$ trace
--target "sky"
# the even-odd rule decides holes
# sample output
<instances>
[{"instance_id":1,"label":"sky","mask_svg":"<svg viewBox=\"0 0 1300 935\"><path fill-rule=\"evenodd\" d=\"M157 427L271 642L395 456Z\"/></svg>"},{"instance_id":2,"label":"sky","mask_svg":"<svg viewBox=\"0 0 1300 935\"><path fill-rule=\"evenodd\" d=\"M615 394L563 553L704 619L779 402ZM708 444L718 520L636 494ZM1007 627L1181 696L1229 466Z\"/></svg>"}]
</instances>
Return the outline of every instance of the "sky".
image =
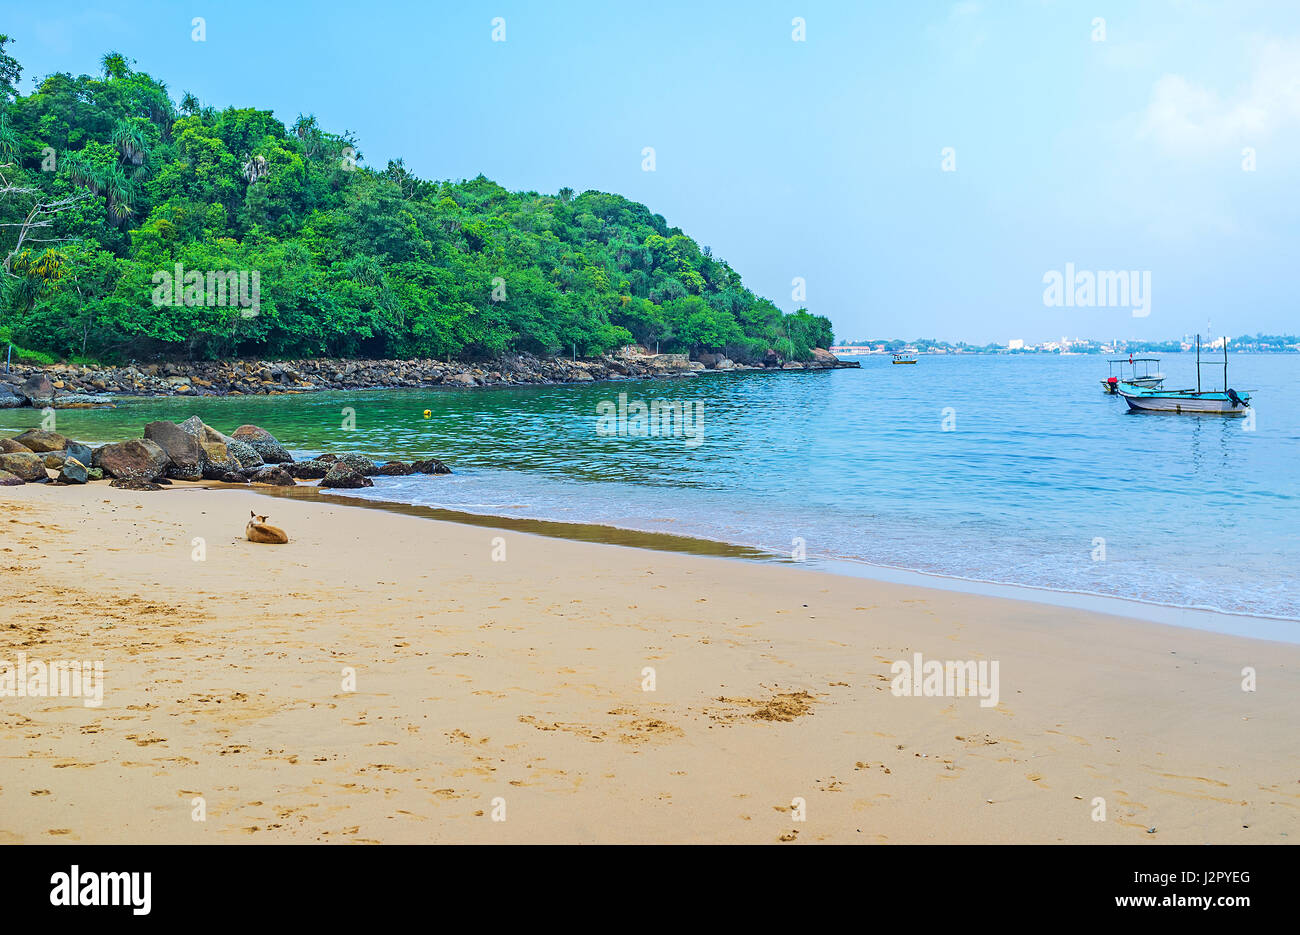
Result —
<instances>
[{"instance_id":1,"label":"sky","mask_svg":"<svg viewBox=\"0 0 1300 935\"><path fill-rule=\"evenodd\" d=\"M749 287L789 311L802 306L832 319L838 338L903 337L984 343L1073 337L1159 339L1197 333L1300 333L1296 283L1300 250L1300 2L1163 0L988 0L955 2L615 2L300 2L296 0L64 3L9 5L2 27L24 69L22 91L51 72L97 73L103 52L117 49L179 96L190 90L206 105L269 108L285 121L313 112L324 128L357 134L364 164L380 169L397 157L422 178L457 179L485 175L514 191L614 191L645 204L734 266ZM1088 305L1083 273L1120 277L1145 299L1112 291ZM1079 276L1067 304L1048 295L1052 274ZM195 41L194 17L203 17L203 41Z\"/></svg>"}]
</instances>

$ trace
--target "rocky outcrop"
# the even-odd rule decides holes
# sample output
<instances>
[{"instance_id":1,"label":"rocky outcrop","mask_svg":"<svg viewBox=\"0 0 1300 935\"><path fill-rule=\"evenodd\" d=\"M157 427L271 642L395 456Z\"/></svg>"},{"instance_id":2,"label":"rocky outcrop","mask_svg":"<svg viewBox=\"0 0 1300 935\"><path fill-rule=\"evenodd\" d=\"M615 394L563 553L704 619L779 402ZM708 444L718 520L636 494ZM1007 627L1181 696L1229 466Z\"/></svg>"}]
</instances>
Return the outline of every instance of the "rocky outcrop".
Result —
<instances>
[{"instance_id":1,"label":"rocky outcrop","mask_svg":"<svg viewBox=\"0 0 1300 935\"><path fill-rule=\"evenodd\" d=\"M0 470L0 486L17 486L26 483L23 479L6 470Z\"/></svg>"},{"instance_id":2,"label":"rocky outcrop","mask_svg":"<svg viewBox=\"0 0 1300 935\"><path fill-rule=\"evenodd\" d=\"M220 442L200 442L200 447L202 454L201 462L202 476L206 479L221 479L226 474L240 471L243 465L230 453L227 445Z\"/></svg>"},{"instance_id":3,"label":"rocky outcrop","mask_svg":"<svg viewBox=\"0 0 1300 935\"><path fill-rule=\"evenodd\" d=\"M270 433L255 425L242 425L231 435L235 440L243 442L256 451L265 463L272 464L292 463L294 459Z\"/></svg>"},{"instance_id":4,"label":"rocky outcrop","mask_svg":"<svg viewBox=\"0 0 1300 935\"><path fill-rule=\"evenodd\" d=\"M228 452L244 469L261 467L265 462L253 447L246 442L231 438L225 442Z\"/></svg>"},{"instance_id":5,"label":"rocky outcrop","mask_svg":"<svg viewBox=\"0 0 1300 935\"><path fill-rule=\"evenodd\" d=\"M427 459L423 460L418 460L412 463L412 469L414 473L427 474L448 474L452 473L451 469L438 459Z\"/></svg>"},{"instance_id":6,"label":"rocky outcrop","mask_svg":"<svg viewBox=\"0 0 1300 935\"><path fill-rule=\"evenodd\" d=\"M67 458L60 469L58 480L62 483L69 484L86 484L89 479L88 468L75 458Z\"/></svg>"},{"instance_id":7,"label":"rocky outcrop","mask_svg":"<svg viewBox=\"0 0 1300 935\"><path fill-rule=\"evenodd\" d=\"M354 452L349 452L334 456L334 465L342 465L351 471L368 477L374 475L378 469L378 465L367 457Z\"/></svg>"},{"instance_id":8,"label":"rocky outcrop","mask_svg":"<svg viewBox=\"0 0 1300 935\"><path fill-rule=\"evenodd\" d=\"M43 373L34 373L20 387L17 392L26 398L31 405L37 408L52 405L54 398L55 390L51 380Z\"/></svg>"},{"instance_id":9,"label":"rocky outcrop","mask_svg":"<svg viewBox=\"0 0 1300 935\"><path fill-rule=\"evenodd\" d=\"M117 479L137 478L146 481L154 481L163 477L170 462L166 453L157 443L148 439L132 440L110 444L95 450L93 454L94 466L103 468L105 473Z\"/></svg>"},{"instance_id":10,"label":"rocky outcrop","mask_svg":"<svg viewBox=\"0 0 1300 935\"><path fill-rule=\"evenodd\" d=\"M25 482L45 482L48 478L44 462L44 458L41 454L14 452L0 455L0 469L13 475Z\"/></svg>"},{"instance_id":11,"label":"rocky outcrop","mask_svg":"<svg viewBox=\"0 0 1300 935\"><path fill-rule=\"evenodd\" d=\"M61 434L33 429L13 438L0 438L0 478L5 485L49 480L48 471L57 471L59 483L82 484L110 477L114 486L142 490L159 490L173 479L190 480L206 479L226 482L294 486L299 479L320 480L323 487L354 488L373 486L371 475L397 476L450 473L450 468L435 457L410 463L390 459L381 465L358 452L327 453L303 462L264 463L254 444L275 458L282 446L270 433L256 426L244 425L235 431L240 437L226 436L193 416L178 424L160 419L145 425L143 438L113 443L94 449Z\"/></svg>"},{"instance_id":12,"label":"rocky outcrop","mask_svg":"<svg viewBox=\"0 0 1300 935\"><path fill-rule=\"evenodd\" d=\"M375 476L408 476L415 473L411 464L399 461L388 461L376 469Z\"/></svg>"},{"instance_id":13,"label":"rocky outcrop","mask_svg":"<svg viewBox=\"0 0 1300 935\"><path fill-rule=\"evenodd\" d=\"M641 377L683 377L704 368L723 371L778 369L786 362L771 350L759 364L740 363L719 352L700 352L693 361L685 354L606 355L580 359L513 354L482 362L450 362L431 359L391 360L306 359L277 362L246 360L147 363L113 368L97 368L75 365L17 368L12 374L0 374L0 408L22 405L65 407L105 404L114 396L188 396L277 395L317 391L440 386L470 388L486 386L556 384ZM825 349L814 349L812 359L799 369L825 369L861 366L858 361L839 361ZM225 441L210 437L199 440Z\"/></svg>"},{"instance_id":14,"label":"rocky outcrop","mask_svg":"<svg viewBox=\"0 0 1300 935\"><path fill-rule=\"evenodd\" d=\"M227 436L203 422L198 416L193 415L180 424L181 430L195 437L201 444L206 442L225 443L229 440Z\"/></svg>"},{"instance_id":15,"label":"rocky outcrop","mask_svg":"<svg viewBox=\"0 0 1300 935\"><path fill-rule=\"evenodd\" d=\"M144 425L144 438L158 445L163 451L171 463L166 467L166 475L174 479L193 481L201 479L203 475L203 451L197 438L184 430L178 425L169 421L155 421Z\"/></svg>"},{"instance_id":16,"label":"rocky outcrop","mask_svg":"<svg viewBox=\"0 0 1300 935\"><path fill-rule=\"evenodd\" d=\"M69 440L61 434L40 429L31 429L13 437L12 441L22 445L34 452L51 452L65 450Z\"/></svg>"},{"instance_id":17,"label":"rocky outcrop","mask_svg":"<svg viewBox=\"0 0 1300 935\"><path fill-rule=\"evenodd\" d=\"M110 482L110 486L114 488L147 491L155 491L163 489L162 485L137 477L123 477L119 478L115 478Z\"/></svg>"},{"instance_id":18,"label":"rocky outcrop","mask_svg":"<svg viewBox=\"0 0 1300 935\"><path fill-rule=\"evenodd\" d=\"M321 479L325 477L334 461L327 462L318 459L296 462L282 466L294 479Z\"/></svg>"},{"instance_id":19,"label":"rocky outcrop","mask_svg":"<svg viewBox=\"0 0 1300 935\"><path fill-rule=\"evenodd\" d=\"M323 488L332 488L353 489L373 486L373 481L367 476L352 469L345 463L341 461L334 464L320 482L319 486Z\"/></svg>"},{"instance_id":20,"label":"rocky outcrop","mask_svg":"<svg viewBox=\"0 0 1300 935\"><path fill-rule=\"evenodd\" d=\"M277 486L295 486L296 482L286 469L278 465L266 465L255 470L249 477L249 481L254 484L261 484Z\"/></svg>"}]
</instances>

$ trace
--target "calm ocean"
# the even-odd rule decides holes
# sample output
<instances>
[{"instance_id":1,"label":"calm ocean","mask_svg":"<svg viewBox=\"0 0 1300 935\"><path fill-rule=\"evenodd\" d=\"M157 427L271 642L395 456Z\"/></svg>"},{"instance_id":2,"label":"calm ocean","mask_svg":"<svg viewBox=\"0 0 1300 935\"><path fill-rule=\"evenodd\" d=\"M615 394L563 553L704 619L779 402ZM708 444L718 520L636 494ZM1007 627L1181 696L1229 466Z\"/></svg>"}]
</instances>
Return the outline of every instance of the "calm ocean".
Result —
<instances>
[{"instance_id":1,"label":"calm ocean","mask_svg":"<svg viewBox=\"0 0 1300 935\"><path fill-rule=\"evenodd\" d=\"M227 433L246 421L264 426L295 452L358 450L373 456L438 456L457 470L453 477L376 478L374 489L340 493L487 514L609 525L716 539L789 555L802 547L811 561L835 559L985 581L1117 597L1175 606L1300 620L1300 408L1300 355L1231 355L1231 385L1256 395L1253 431L1240 419L1127 413L1123 400L1099 392L1107 364L1097 356L924 356L917 366L897 367L880 357L864 357L862 370L700 376L686 379L471 391L383 391L260 398L123 400L115 411L59 411L58 430L90 442L137 436L144 421L197 414ZM618 405L620 392L631 402L664 399L689 406L693 437L642 437L601 432L598 415ZM1171 387L1195 386L1194 357L1167 354L1163 368ZM30 427L31 410L0 412L0 428ZM344 430L345 406L355 411L355 431ZM1206 366L1207 384L1222 372Z\"/></svg>"}]
</instances>

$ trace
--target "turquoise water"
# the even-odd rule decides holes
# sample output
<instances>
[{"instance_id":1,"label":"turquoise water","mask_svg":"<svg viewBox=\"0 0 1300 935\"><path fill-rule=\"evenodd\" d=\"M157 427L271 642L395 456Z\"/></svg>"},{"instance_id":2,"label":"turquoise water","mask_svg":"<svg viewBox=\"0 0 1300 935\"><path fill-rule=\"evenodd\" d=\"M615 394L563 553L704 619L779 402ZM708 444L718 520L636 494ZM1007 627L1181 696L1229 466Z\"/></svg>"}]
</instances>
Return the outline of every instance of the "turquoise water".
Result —
<instances>
[{"instance_id":1,"label":"turquoise water","mask_svg":"<svg viewBox=\"0 0 1300 935\"><path fill-rule=\"evenodd\" d=\"M688 379L468 391L379 391L268 398L122 400L116 411L59 411L58 430L94 442L137 435L146 420L198 415L225 432L246 421L266 427L293 451L358 450L377 457L441 457L458 472L450 477L376 478L375 488L343 494L492 514L602 524L712 538L789 554L803 541L809 559L841 559L973 579L1300 620L1300 443L1300 356L1233 355L1231 385L1256 395L1254 431L1239 419L1128 413L1122 400L1099 392L1106 363L1093 356L924 357L916 367L891 367L884 358L866 357L861 370L699 376ZM631 401L663 398L702 407L701 439L598 434L600 403L616 403L621 392ZM1195 385L1194 357L1168 354L1163 363L1169 386ZM0 428L28 428L32 412L4 411ZM345 406L355 411L355 430L344 429ZM943 431L945 408L955 420L954 431Z\"/></svg>"}]
</instances>

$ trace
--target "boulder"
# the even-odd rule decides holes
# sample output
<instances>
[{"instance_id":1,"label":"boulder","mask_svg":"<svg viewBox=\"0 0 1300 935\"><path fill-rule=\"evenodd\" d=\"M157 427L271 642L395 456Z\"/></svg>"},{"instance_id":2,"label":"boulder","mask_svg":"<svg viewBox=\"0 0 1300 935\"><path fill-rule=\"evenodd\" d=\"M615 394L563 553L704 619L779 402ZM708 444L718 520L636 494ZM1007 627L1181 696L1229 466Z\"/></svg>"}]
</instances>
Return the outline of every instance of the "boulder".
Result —
<instances>
[{"instance_id":1,"label":"boulder","mask_svg":"<svg viewBox=\"0 0 1300 935\"><path fill-rule=\"evenodd\" d=\"M31 449L9 438L0 438L0 454L7 453L31 453Z\"/></svg>"},{"instance_id":2,"label":"boulder","mask_svg":"<svg viewBox=\"0 0 1300 935\"><path fill-rule=\"evenodd\" d=\"M15 453L0 454L0 469L16 476L25 482L43 482L48 480L42 454L13 452Z\"/></svg>"},{"instance_id":3,"label":"boulder","mask_svg":"<svg viewBox=\"0 0 1300 935\"><path fill-rule=\"evenodd\" d=\"M291 463L294 459L272 435L259 427L252 425L242 425L234 431L232 437L247 444L255 450L264 462L272 464Z\"/></svg>"},{"instance_id":4,"label":"boulder","mask_svg":"<svg viewBox=\"0 0 1300 935\"><path fill-rule=\"evenodd\" d=\"M51 405L53 401L55 390L49 378L43 374L34 374L23 383L18 392L27 398L34 407L43 407Z\"/></svg>"},{"instance_id":5,"label":"boulder","mask_svg":"<svg viewBox=\"0 0 1300 935\"><path fill-rule=\"evenodd\" d=\"M318 486L325 488L334 488L353 489L373 486L373 482L368 476L353 470L343 462L333 465Z\"/></svg>"},{"instance_id":6,"label":"boulder","mask_svg":"<svg viewBox=\"0 0 1300 935\"><path fill-rule=\"evenodd\" d=\"M344 466L353 472L372 477L378 470L378 465L367 457L354 452L349 452L335 457L333 464Z\"/></svg>"},{"instance_id":7,"label":"boulder","mask_svg":"<svg viewBox=\"0 0 1300 935\"><path fill-rule=\"evenodd\" d=\"M106 445L96 450L93 455L94 466L103 468L105 473L119 479L138 478L147 481L154 481L162 477L170 462L166 453L157 443L150 439L132 440Z\"/></svg>"},{"instance_id":8,"label":"boulder","mask_svg":"<svg viewBox=\"0 0 1300 935\"><path fill-rule=\"evenodd\" d=\"M88 469L76 458L68 458L62 465L58 478L60 482L68 484L86 484L89 479Z\"/></svg>"},{"instance_id":9,"label":"boulder","mask_svg":"<svg viewBox=\"0 0 1300 935\"><path fill-rule=\"evenodd\" d=\"M64 452L48 452L42 454L44 464L47 469L56 470L60 469L69 456Z\"/></svg>"},{"instance_id":10,"label":"boulder","mask_svg":"<svg viewBox=\"0 0 1300 935\"><path fill-rule=\"evenodd\" d=\"M201 444L207 442L224 444L227 440L227 436L203 422L196 414L178 425L182 431L194 436Z\"/></svg>"},{"instance_id":11,"label":"boulder","mask_svg":"<svg viewBox=\"0 0 1300 935\"><path fill-rule=\"evenodd\" d=\"M418 460L412 463L412 469L414 473L429 474L448 474L452 473L451 469L438 459L427 459L423 460Z\"/></svg>"},{"instance_id":12,"label":"boulder","mask_svg":"<svg viewBox=\"0 0 1300 935\"><path fill-rule=\"evenodd\" d=\"M228 453L238 462L241 468L260 468L265 463L259 453L245 441L231 438L225 442Z\"/></svg>"},{"instance_id":13,"label":"boulder","mask_svg":"<svg viewBox=\"0 0 1300 935\"><path fill-rule=\"evenodd\" d=\"M6 409L17 408L26 405L27 401L25 397L16 392L8 386L4 385L0 385L0 409Z\"/></svg>"},{"instance_id":14,"label":"boulder","mask_svg":"<svg viewBox=\"0 0 1300 935\"><path fill-rule=\"evenodd\" d=\"M224 474L239 471L242 466L238 460L229 452L228 446L220 442L200 442L202 476L206 479L220 479Z\"/></svg>"},{"instance_id":15,"label":"boulder","mask_svg":"<svg viewBox=\"0 0 1300 935\"><path fill-rule=\"evenodd\" d=\"M823 367L835 367L839 362L837 357L825 348L816 347L812 349L813 361L815 364Z\"/></svg>"},{"instance_id":16,"label":"boulder","mask_svg":"<svg viewBox=\"0 0 1300 935\"><path fill-rule=\"evenodd\" d=\"M277 464L261 466L250 478L250 482L256 484L264 484L278 486L295 486L296 482L286 469Z\"/></svg>"},{"instance_id":17,"label":"boulder","mask_svg":"<svg viewBox=\"0 0 1300 935\"><path fill-rule=\"evenodd\" d=\"M33 452L51 452L65 450L69 440L61 434L40 429L31 429L13 437L13 441L23 445Z\"/></svg>"},{"instance_id":18,"label":"boulder","mask_svg":"<svg viewBox=\"0 0 1300 935\"><path fill-rule=\"evenodd\" d=\"M96 481L103 480L104 476L103 469L98 467L89 467L87 469L88 481Z\"/></svg>"},{"instance_id":19,"label":"boulder","mask_svg":"<svg viewBox=\"0 0 1300 935\"><path fill-rule=\"evenodd\" d=\"M378 476L407 476L415 473L411 465L401 461L390 461L378 467L375 473Z\"/></svg>"},{"instance_id":20,"label":"boulder","mask_svg":"<svg viewBox=\"0 0 1300 935\"><path fill-rule=\"evenodd\" d=\"M196 437L186 432L178 425L169 421L153 421L144 426L144 437L158 445L165 453L171 463L166 472L167 476L183 480L199 480L202 476L202 464L203 452Z\"/></svg>"},{"instance_id":21,"label":"boulder","mask_svg":"<svg viewBox=\"0 0 1300 935\"><path fill-rule=\"evenodd\" d=\"M75 458L85 466L91 465L93 456L90 448L83 444L72 440L68 440L65 450L67 456L71 458Z\"/></svg>"},{"instance_id":22,"label":"boulder","mask_svg":"<svg viewBox=\"0 0 1300 935\"><path fill-rule=\"evenodd\" d=\"M154 491L164 489L161 485L151 482L140 477L133 476L116 478L111 481L110 486L114 488L137 490L141 490Z\"/></svg>"},{"instance_id":23,"label":"boulder","mask_svg":"<svg viewBox=\"0 0 1300 935\"><path fill-rule=\"evenodd\" d=\"M21 485L25 483L22 478L6 470L0 470L0 486L14 486Z\"/></svg>"},{"instance_id":24,"label":"boulder","mask_svg":"<svg viewBox=\"0 0 1300 935\"><path fill-rule=\"evenodd\" d=\"M320 479L326 476L332 464L321 460L309 460L301 462L296 462L283 467L294 479Z\"/></svg>"},{"instance_id":25,"label":"boulder","mask_svg":"<svg viewBox=\"0 0 1300 935\"><path fill-rule=\"evenodd\" d=\"M225 483L243 484L248 483L248 479L243 476L243 474L237 471L230 471L215 479L219 480Z\"/></svg>"}]
</instances>

